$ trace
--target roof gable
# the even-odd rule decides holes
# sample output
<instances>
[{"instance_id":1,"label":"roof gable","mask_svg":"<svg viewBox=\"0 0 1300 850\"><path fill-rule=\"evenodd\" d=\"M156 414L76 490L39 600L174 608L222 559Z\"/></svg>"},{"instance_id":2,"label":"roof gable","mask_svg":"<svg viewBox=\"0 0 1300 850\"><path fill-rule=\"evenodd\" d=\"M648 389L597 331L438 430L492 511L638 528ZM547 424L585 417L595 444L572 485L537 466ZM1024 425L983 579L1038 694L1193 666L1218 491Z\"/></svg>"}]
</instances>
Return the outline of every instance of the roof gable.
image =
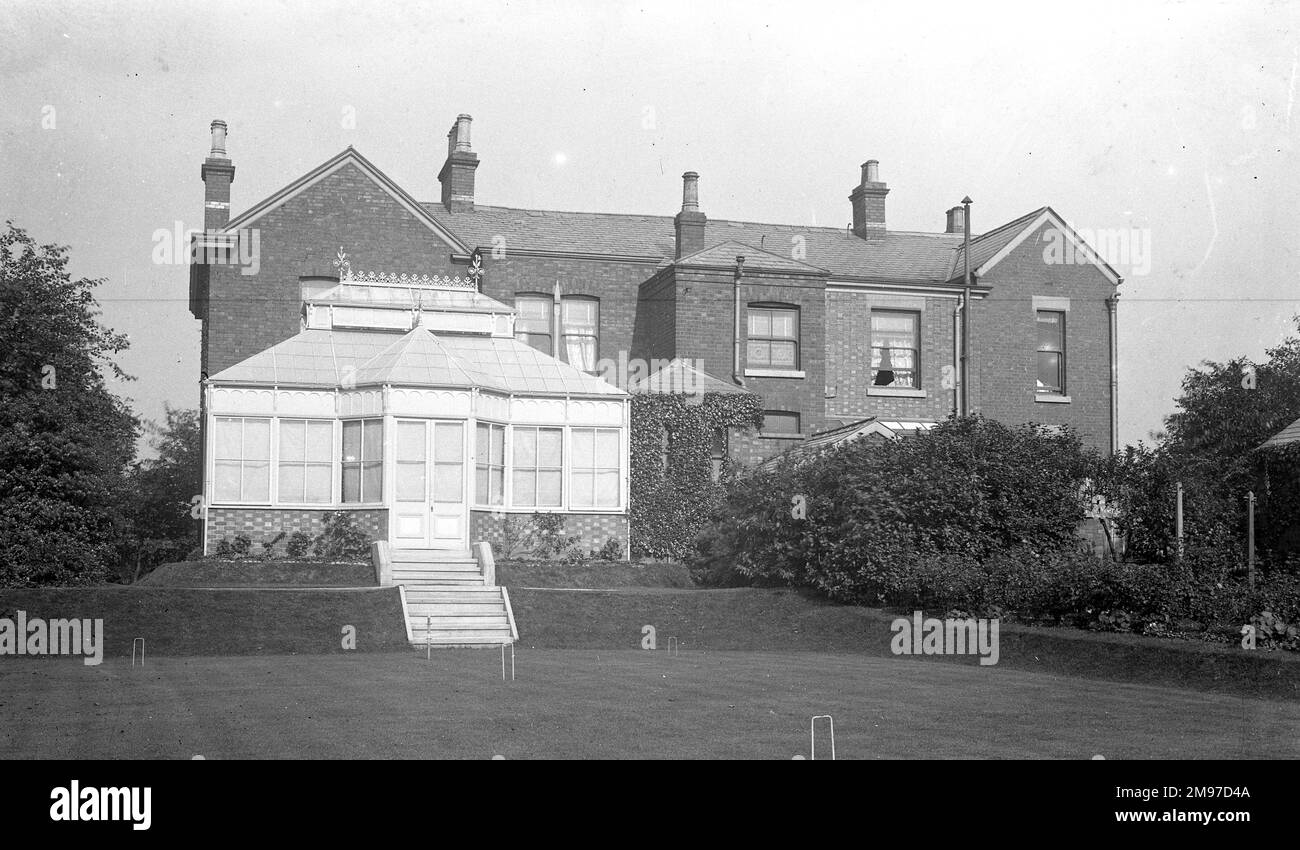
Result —
<instances>
[{"instance_id":1,"label":"roof gable","mask_svg":"<svg viewBox=\"0 0 1300 850\"><path fill-rule=\"evenodd\" d=\"M1050 207L1046 206L1018 218L975 239L971 243L971 269L976 276L983 277L1025 241L1049 223L1060 232L1069 243L1116 286L1122 281L1121 276ZM960 247L956 253L951 278L962 277L965 261Z\"/></svg>"},{"instance_id":2,"label":"roof gable","mask_svg":"<svg viewBox=\"0 0 1300 850\"><path fill-rule=\"evenodd\" d=\"M455 233L431 214L427 208L419 203L357 151L350 146L338 154L263 200L229 222L222 231L229 233L244 228L296 197L306 190L346 167L353 166L377 185L396 202L427 227L453 250L464 255L472 251Z\"/></svg>"}]
</instances>

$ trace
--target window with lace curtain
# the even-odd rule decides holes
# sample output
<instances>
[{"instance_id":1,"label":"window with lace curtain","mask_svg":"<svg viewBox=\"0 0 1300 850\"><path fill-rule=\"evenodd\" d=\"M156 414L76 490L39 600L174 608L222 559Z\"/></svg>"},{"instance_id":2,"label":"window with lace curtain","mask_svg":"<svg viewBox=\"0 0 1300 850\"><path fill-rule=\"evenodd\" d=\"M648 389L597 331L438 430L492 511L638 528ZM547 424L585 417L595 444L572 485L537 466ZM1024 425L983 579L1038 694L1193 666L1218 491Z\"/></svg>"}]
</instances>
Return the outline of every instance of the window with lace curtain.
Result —
<instances>
[{"instance_id":1,"label":"window with lace curtain","mask_svg":"<svg viewBox=\"0 0 1300 850\"><path fill-rule=\"evenodd\" d=\"M599 302L593 298L578 296L567 296L562 299L562 335L564 359L573 366L587 372L596 372L598 334Z\"/></svg>"},{"instance_id":2,"label":"window with lace curtain","mask_svg":"<svg viewBox=\"0 0 1300 850\"><path fill-rule=\"evenodd\" d=\"M919 312L894 310L872 310L871 315L871 386L918 389L920 385L919 374Z\"/></svg>"}]
</instances>

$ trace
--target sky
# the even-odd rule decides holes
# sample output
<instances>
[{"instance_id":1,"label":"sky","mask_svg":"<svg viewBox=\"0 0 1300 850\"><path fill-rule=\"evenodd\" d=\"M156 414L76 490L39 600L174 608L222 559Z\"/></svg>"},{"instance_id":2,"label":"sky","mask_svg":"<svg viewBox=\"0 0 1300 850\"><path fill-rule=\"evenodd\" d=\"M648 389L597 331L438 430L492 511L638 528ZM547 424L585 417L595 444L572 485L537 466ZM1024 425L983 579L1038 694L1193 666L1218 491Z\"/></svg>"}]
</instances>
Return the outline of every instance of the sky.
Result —
<instances>
[{"instance_id":1,"label":"sky","mask_svg":"<svg viewBox=\"0 0 1300 850\"><path fill-rule=\"evenodd\" d=\"M472 114L479 203L534 208L673 215L680 207L682 172L699 171L701 209L713 218L829 226L846 225L861 162L879 159L891 230L942 231L945 210L969 194L976 233L1048 204L1082 232L1108 238L1123 282L1118 313L1120 443L1147 439L1172 409L1184 373L1199 362L1245 356L1258 361L1294 329L1300 306L1300 173L1296 157L1300 11L1287 2L870 4L859 2L413 2L80 2L0 0L0 220L11 219L40 242L69 245L73 276L105 279L96 291L105 323L130 337L120 363L136 380L116 387L146 419L161 420L165 406L196 407L199 395L199 323L188 314L186 266L155 262L156 232L203 226L202 164L213 118L228 121L235 216L351 144L419 200L437 200L448 129L459 112Z\"/></svg>"}]
</instances>

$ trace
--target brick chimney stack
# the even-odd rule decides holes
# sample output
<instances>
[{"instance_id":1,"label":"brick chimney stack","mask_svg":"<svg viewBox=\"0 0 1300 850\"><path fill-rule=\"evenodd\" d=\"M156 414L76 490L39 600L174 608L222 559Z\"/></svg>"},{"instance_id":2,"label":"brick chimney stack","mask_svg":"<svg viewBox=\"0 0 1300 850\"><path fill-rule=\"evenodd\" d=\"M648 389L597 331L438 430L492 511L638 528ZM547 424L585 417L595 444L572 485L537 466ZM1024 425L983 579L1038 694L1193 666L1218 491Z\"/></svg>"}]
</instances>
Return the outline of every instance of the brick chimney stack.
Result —
<instances>
[{"instance_id":1,"label":"brick chimney stack","mask_svg":"<svg viewBox=\"0 0 1300 850\"><path fill-rule=\"evenodd\" d=\"M852 207L852 229L854 234L861 238L870 239L883 237L886 233L885 200L889 190L886 184L879 181L878 160L869 160L861 165L861 181L849 196Z\"/></svg>"},{"instance_id":2,"label":"brick chimney stack","mask_svg":"<svg viewBox=\"0 0 1300 850\"><path fill-rule=\"evenodd\" d=\"M235 169L225 149L227 125L224 120L216 119L211 122L211 149L201 168L201 177L205 185L205 203L204 226L207 231L222 229L230 220L230 197Z\"/></svg>"},{"instance_id":3,"label":"brick chimney stack","mask_svg":"<svg viewBox=\"0 0 1300 850\"><path fill-rule=\"evenodd\" d=\"M695 172L685 172L683 176L683 198L681 211L674 218L676 238L676 258L691 254L705 247L705 230L708 217L699 210L698 183L699 175Z\"/></svg>"},{"instance_id":4,"label":"brick chimney stack","mask_svg":"<svg viewBox=\"0 0 1300 850\"><path fill-rule=\"evenodd\" d=\"M960 235L964 234L965 224L965 211L963 207L959 205L949 209L946 214L946 233Z\"/></svg>"},{"instance_id":5,"label":"brick chimney stack","mask_svg":"<svg viewBox=\"0 0 1300 850\"><path fill-rule=\"evenodd\" d=\"M479 164L479 157L471 150L470 130L472 119L468 114L460 114L448 134L448 149L447 158L438 176L442 188L441 201L450 212L474 212L475 172Z\"/></svg>"}]
</instances>

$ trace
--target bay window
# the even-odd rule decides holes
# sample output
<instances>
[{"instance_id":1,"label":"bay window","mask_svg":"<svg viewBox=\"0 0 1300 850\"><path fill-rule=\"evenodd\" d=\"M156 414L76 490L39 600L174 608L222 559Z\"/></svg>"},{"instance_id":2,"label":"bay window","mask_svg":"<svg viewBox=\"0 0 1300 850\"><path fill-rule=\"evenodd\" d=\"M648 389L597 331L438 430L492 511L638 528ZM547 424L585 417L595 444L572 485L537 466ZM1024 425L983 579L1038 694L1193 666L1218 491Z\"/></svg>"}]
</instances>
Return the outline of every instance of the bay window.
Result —
<instances>
[{"instance_id":1,"label":"bay window","mask_svg":"<svg viewBox=\"0 0 1300 850\"><path fill-rule=\"evenodd\" d=\"M504 444L505 430L504 426L490 423L478 423L476 430L475 456L476 462L475 491L476 504L485 506L502 505L504 500L504 481L505 459Z\"/></svg>"},{"instance_id":2,"label":"bay window","mask_svg":"<svg viewBox=\"0 0 1300 850\"><path fill-rule=\"evenodd\" d=\"M524 507L560 507L562 502L562 428L526 427L516 426L513 430L512 483L512 505Z\"/></svg>"},{"instance_id":3,"label":"bay window","mask_svg":"<svg viewBox=\"0 0 1300 850\"><path fill-rule=\"evenodd\" d=\"M342 502L347 503L377 503L382 501L383 471L383 424L381 419L346 420L342 424L343 433L342 448Z\"/></svg>"},{"instance_id":4,"label":"bay window","mask_svg":"<svg viewBox=\"0 0 1300 850\"><path fill-rule=\"evenodd\" d=\"M571 437L570 508L618 507L620 502L620 438L618 429L604 428L572 428Z\"/></svg>"},{"instance_id":5,"label":"bay window","mask_svg":"<svg viewBox=\"0 0 1300 850\"><path fill-rule=\"evenodd\" d=\"M333 422L328 420L282 419L279 423L278 502L292 504L323 504L332 502L332 471L334 439Z\"/></svg>"},{"instance_id":6,"label":"bay window","mask_svg":"<svg viewBox=\"0 0 1300 850\"><path fill-rule=\"evenodd\" d=\"M251 503L269 503L270 497L271 419L235 417L216 417L214 425L214 500L220 502Z\"/></svg>"}]
</instances>

